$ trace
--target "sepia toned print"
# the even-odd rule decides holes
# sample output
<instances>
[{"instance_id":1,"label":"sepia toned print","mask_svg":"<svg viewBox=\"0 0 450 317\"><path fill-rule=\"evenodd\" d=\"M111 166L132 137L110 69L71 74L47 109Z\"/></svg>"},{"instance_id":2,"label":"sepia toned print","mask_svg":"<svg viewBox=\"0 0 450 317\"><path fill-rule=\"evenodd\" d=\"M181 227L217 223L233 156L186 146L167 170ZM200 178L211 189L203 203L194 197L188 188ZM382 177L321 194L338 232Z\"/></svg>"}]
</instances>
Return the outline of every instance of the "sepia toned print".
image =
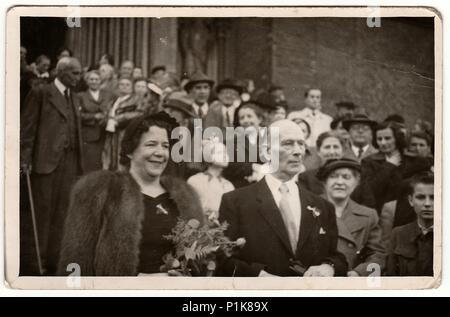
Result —
<instances>
[{"instance_id":1,"label":"sepia toned print","mask_svg":"<svg viewBox=\"0 0 450 317\"><path fill-rule=\"evenodd\" d=\"M8 66L7 150L6 199L11 208L6 213L7 281L15 288L234 289L332 289L429 288L438 286L441 272L441 62L441 21L435 10L424 8L239 8L193 8L105 7L100 12L94 7L14 7L8 14L8 28L18 36L7 44Z\"/></svg>"}]
</instances>

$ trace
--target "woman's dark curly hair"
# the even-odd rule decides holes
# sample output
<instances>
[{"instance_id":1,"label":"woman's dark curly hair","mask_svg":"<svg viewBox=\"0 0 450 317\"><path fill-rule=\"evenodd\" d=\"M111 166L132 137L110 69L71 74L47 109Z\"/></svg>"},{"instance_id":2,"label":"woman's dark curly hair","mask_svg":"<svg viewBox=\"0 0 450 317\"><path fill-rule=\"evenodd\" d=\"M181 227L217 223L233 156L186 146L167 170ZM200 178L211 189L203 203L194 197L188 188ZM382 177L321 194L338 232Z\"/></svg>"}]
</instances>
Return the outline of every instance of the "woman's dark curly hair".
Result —
<instances>
[{"instance_id":1,"label":"woman's dark curly hair","mask_svg":"<svg viewBox=\"0 0 450 317\"><path fill-rule=\"evenodd\" d=\"M405 148L406 148L407 143L406 141L406 137L403 132L402 133L399 127L399 126L391 122L383 122L377 124L374 130L374 134L373 143L374 147L378 149L379 147L377 143L377 132L381 130L390 129L392 130L395 141L396 148L398 149L400 153L403 153Z\"/></svg>"},{"instance_id":2,"label":"woman's dark curly hair","mask_svg":"<svg viewBox=\"0 0 450 317\"><path fill-rule=\"evenodd\" d=\"M170 117L166 112L162 111L157 113L148 115L143 115L136 118L131 121L124 132L124 136L121 142L120 163L121 164L128 167L130 163L129 155L133 153L139 145L142 135L148 131L150 127L155 126L165 129L167 133L169 140L170 145L172 146L171 133L174 128L178 126L178 125L175 119Z\"/></svg>"}]
</instances>

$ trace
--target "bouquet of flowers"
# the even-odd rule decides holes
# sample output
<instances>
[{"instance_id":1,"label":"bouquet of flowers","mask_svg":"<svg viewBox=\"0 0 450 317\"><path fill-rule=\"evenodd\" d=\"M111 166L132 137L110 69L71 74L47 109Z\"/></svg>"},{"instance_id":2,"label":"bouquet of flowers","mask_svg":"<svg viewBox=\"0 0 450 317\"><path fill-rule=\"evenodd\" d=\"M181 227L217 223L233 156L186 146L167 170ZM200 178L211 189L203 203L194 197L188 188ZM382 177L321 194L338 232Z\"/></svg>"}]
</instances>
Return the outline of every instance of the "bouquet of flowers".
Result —
<instances>
[{"instance_id":1,"label":"bouquet of flowers","mask_svg":"<svg viewBox=\"0 0 450 317\"><path fill-rule=\"evenodd\" d=\"M224 233L228 226L226 222L220 223L216 218L208 217L205 221L204 225L200 226L200 222L195 219L185 220L179 219L171 234L163 237L173 242L175 246L175 253L168 253L163 258L164 265L160 268L161 272L166 272L171 275L186 276L213 276L217 266L217 259L221 256L231 257L236 250L243 247L246 242L244 238L240 238L235 241L231 241Z\"/></svg>"}]
</instances>

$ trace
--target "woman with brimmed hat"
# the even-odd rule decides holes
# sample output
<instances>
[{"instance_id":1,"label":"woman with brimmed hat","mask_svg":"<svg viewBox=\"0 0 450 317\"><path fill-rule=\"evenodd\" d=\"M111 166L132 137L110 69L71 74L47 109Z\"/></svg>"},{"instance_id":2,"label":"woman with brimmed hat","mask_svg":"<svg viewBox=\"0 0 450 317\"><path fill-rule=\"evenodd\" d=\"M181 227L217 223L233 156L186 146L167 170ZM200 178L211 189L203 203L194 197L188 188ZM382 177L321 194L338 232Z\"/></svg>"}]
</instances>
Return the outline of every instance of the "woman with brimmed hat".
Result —
<instances>
[{"instance_id":1,"label":"woman with brimmed hat","mask_svg":"<svg viewBox=\"0 0 450 317\"><path fill-rule=\"evenodd\" d=\"M327 161L318 171L317 176L324 184L326 199L334 205L335 209L338 231L338 251L344 254L349 265L348 276L367 276L373 272L373 264L378 265L378 272L381 273L384 267L386 254L383 246L381 243L381 230L378 224L378 216L375 210L356 203L349 197L360 182L361 166L357 161L343 158L344 159L331 160Z\"/></svg>"}]
</instances>

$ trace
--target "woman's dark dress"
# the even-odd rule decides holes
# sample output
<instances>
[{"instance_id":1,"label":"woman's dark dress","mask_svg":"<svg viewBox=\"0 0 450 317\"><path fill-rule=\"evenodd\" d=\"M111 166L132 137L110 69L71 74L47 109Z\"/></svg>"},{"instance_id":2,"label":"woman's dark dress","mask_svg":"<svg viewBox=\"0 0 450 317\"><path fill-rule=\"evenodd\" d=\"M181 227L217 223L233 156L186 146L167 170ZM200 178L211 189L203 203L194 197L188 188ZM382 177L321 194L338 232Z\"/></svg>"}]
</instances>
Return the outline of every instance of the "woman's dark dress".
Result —
<instances>
[{"instance_id":1,"label":"woman's dark dress","mask_svg":"<svg viewBox=\"0 0 450 317\"><path fill-rule=\"evenodd\" d=\"M173 243L167 240L163 236L171 233L171 231L175 226L179 216L179 212L175 202L171 199L170 195L166 192L154 198L143 194L144 199L145 213L142 225L142 238L140 246L139 265L138 273L160 273L160 266L163 265L162 257L167 253L173 250ZM163 213L165 212L156 206L162 206L165 211L167 211L167 215Z\"/></svg>"}]
</instances>

